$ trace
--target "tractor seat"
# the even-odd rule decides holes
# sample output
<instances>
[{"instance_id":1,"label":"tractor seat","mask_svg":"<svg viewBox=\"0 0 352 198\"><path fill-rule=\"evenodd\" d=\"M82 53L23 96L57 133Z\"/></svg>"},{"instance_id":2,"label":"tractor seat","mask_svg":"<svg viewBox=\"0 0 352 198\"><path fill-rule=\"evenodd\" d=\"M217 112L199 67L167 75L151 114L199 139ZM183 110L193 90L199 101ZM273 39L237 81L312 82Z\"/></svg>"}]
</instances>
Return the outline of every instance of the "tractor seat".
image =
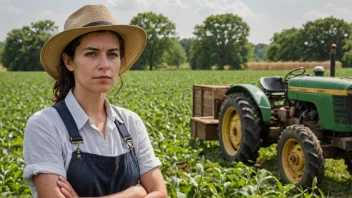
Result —
<instances>
[{"instance_id":1,"label":"tractor seat","mask_svg":"<svg viewBox=\"0 0 352 198\"><path fill-rule=\"evenodd\" d=\"M282 77L278 76L271 76L269 77L264 77L260 78L260 83L266 94L270 94L281 95L281 93L284 94L284 89L285 91L284 85L282 81Z\"/></svg>"}]
</instances>

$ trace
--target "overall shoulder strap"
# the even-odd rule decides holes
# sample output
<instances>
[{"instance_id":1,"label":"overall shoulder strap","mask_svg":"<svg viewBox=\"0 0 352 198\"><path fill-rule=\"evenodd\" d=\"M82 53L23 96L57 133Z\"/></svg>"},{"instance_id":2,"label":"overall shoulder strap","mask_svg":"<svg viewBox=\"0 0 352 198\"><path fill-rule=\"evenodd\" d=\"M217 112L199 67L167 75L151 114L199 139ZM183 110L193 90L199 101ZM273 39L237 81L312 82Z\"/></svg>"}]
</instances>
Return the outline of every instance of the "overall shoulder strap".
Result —
<instances>
[{"instance_id":1,"label":"overall shoulder strap","mask_svg":"<svg viewBox=\"0 0 352 198\"><path fill-rule=\"evenodd\" d=\"M114 122L117 127L119 132L125 143L133 143L132 138L127 129L124 123L120 123L116 118ZM118 116L119 116L121 120L123 120L121 115L116 108L112 105L111 105L114 110Z\"/></svg>"},{"instance_id":2,"label":"overall shoulder strap","mask_svg":"<svg viewBox=\"0 0 352 198\"><path fill-rule=\"evenodd\" d=\"M52 107L54 107L59 114L61 118L65 125L70 137L70 141L72 144L76 144L83 143L83 139L79 133L78 128L64 100L61 101L53 105Z\"/></svg>"}]
</instances>

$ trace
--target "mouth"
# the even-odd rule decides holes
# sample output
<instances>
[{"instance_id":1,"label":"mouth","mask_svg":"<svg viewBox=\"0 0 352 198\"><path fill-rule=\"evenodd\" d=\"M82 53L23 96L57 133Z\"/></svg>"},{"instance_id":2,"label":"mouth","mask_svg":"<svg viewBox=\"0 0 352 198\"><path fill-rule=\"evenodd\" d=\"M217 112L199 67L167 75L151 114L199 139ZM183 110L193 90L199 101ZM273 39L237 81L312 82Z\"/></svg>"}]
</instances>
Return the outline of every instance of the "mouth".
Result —
<instances>
[{"instance_id":1,"label":"mouth","mask_svg":"<svg viewBox=\"0 0 352 198\"><path fill-rule=\"evenodd\" d=\"M107 75L102 75L97 77L92 77L95 79L111 79L111 77Z\"/></svg>"}]
</instances>

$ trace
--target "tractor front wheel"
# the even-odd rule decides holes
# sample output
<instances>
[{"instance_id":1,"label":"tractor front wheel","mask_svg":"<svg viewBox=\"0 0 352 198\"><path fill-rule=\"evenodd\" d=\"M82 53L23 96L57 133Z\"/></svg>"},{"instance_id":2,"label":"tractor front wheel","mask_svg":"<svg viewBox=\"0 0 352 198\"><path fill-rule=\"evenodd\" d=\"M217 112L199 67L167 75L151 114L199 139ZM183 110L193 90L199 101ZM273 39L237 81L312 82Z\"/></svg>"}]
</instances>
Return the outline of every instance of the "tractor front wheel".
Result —
<instances>
[{"instance_id":1,"label":"tractor front wheel","mask_svg":"<svg viewBox=\"0 0 352 198\"><path fill-rule=\"evenodd\" d=\"M306 187L311 187L314 178L317 177L317 185L319 185L322 180L324 176L324 160L321 147L319 142L317 138L313 132L307 127L300 125L293 125L288 127L282 132L278 142L278 164L279 172L283 181L287 183L292 183Z\"/></svg>"},{"instance_id":2,"label":"tractor front wheel","mask_svg":"<svg viewBox=\"0 0 352 198\"><path fill-rule=\"evenodd\" d=\"M246 164L250 165L255 163L257 157L261 142L261 138L260 136L262 128L262 121L259 113L258 108L251 98L243 93L234 93L226 96L222 104L219 116L219 123L218 130L219 136L220 148L225 158L230 161L240 161Z\"/></svg>"}]
</instances>

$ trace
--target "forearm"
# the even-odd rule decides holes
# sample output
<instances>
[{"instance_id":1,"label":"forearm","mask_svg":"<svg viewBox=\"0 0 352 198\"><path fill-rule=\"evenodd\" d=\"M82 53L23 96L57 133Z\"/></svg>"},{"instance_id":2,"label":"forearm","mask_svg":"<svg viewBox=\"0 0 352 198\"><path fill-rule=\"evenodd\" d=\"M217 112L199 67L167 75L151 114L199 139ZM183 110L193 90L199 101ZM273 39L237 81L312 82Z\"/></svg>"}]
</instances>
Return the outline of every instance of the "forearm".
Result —
<instances>
[{"instance_id":1,"label":"forearm","mask_svg":"<svg viewBox=\"0 0 352 198\"><path fill-rule=\"evenodd\" d=\"M148 194L146 194L148 195L144 197L146 198L166 198L167 196L167 194L157 191L153 191L155 192L152 192Z\"/></svg>"},{"instance_id":2,"label":"forearm","mask_svg":"<svg viewBox=\"0 0 352 198\"><path fill-rule=\"evenodd\" d=\"M157 167L141 175L140 178L141 183L144 187L148 193L145 197L148 198L166 198L168 195L165 182L162 175L160 170L159 167Z\"/></svg>"},{"instance_id":3,"label":"forearm","mask_svg":"<svg viewBox=\"0 0 352 198\"><path fill-rule=\"evenodd\" d=\"M167 193L162 191L161 189L160 191L156 190L152 191L148 194L142 185L138 184L139 185L133 186L125 190L115 194L107 196L102 197L105 198L119 198L132 197L139 198L137 197L152 198L165 198L167 197Z\"/></svg>"},{"instance_id":4,"label":"forearm","mask_svg":"<svg viewBox=\"0 0 352 198\"><path fill-rule=\"evenodd\" d=\"M137 198L142 197L140 198L145 197L146 193L145 189L140 185L135 185L137 186L132 186L125 190L118 193L106 196L101 197L104 198L120 198L133 197Z\"/></svg>"},{"instance_id":5,"label":"forearm","mask_svg":"<svg viewBox=\"0 0 352 198\"><path fill-rule=\"evenodd\" d=\"M156 190L152 191L148 194L147 193L142 185L135 185L137 186L133 186L123 191L112 195L106 196L103 198L116 198L135 197L154 198L166 198L168 193L160 191Z\"/></svg>"},{"instance_id":6,"label":"forearm","mask_svg":"<svg viewBox=\"0 0 352 198\"><path fill-rule=\"evenodd\" d=\"M138 185L132 186L130 187L125 190L118 193L106 196L100 196L103 198L115 198L130 197L134 197L138 198L140 197L142 198L146 196L147 195L147 191L145 189L141 184L136 184ZM62 195L63 195L67 198L75 198L79 197L70 184L67 180L62 177L59 177L59 181L57 183L58 186L61 190Z\"/></svg>"}]
</instances>

